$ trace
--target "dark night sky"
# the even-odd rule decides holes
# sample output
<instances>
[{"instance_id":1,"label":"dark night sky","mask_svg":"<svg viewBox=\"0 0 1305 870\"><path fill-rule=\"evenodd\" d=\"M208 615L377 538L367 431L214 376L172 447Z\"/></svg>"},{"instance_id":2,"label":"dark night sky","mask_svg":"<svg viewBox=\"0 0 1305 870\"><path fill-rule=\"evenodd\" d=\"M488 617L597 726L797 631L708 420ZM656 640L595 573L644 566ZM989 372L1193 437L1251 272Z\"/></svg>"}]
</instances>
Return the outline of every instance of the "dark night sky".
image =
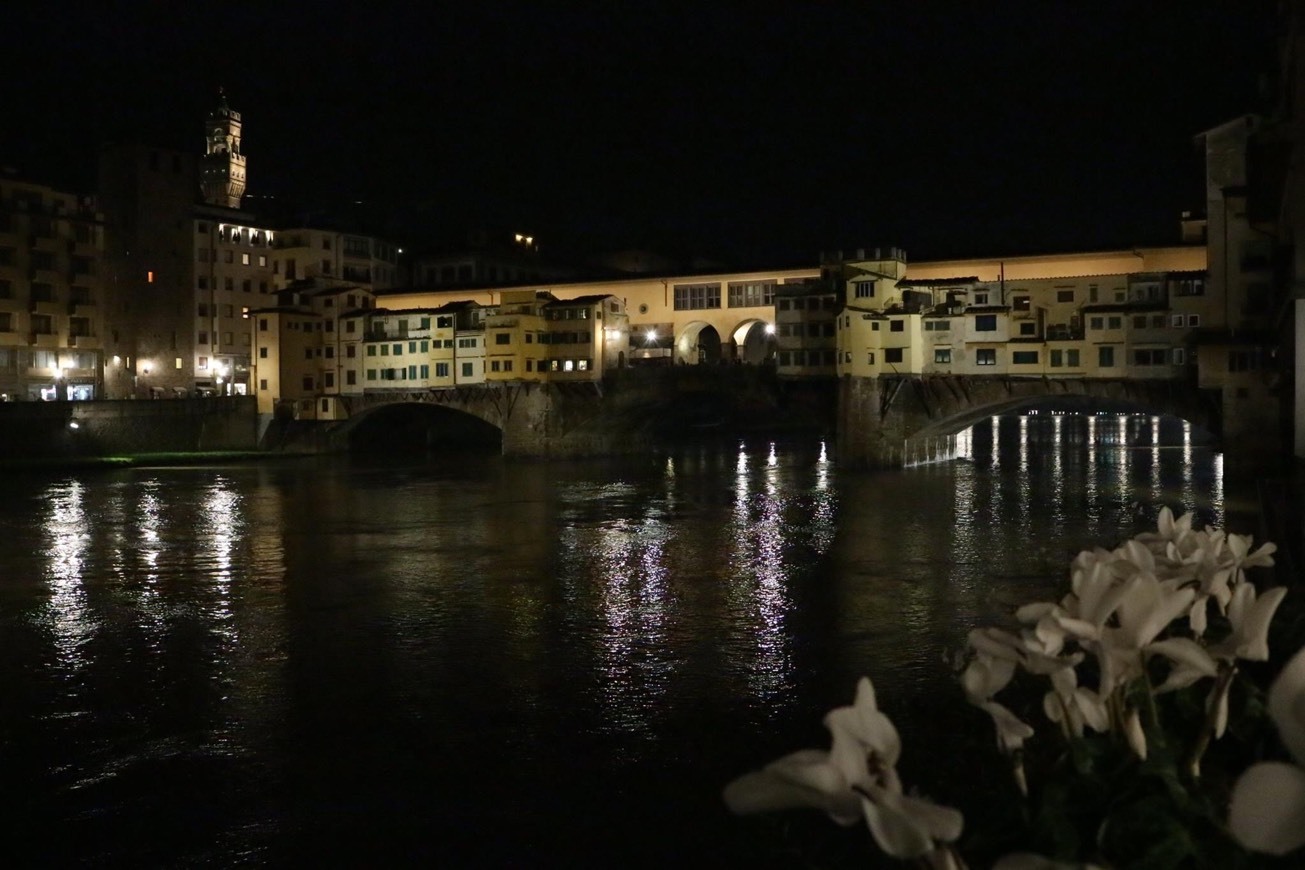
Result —
<instances>
[{"instance_id":1,"label":"dark night sky","mask_svg":"<svg viewBox=\"0 0 1305 870\"><path fill-rule=\"evenodd\" d=\"M1178 215L1200 183L1192 135L1261 104L1260 89L1276 50L1272 0L1004 0L992 3L911 0L742 3L487 3L452 4L28 3L5 9L8 73L0 83L0 161L36 180L89 191L96 147L104 139L136 139L176 148L202 149L202 119L221 84L244 119L251 194L273 194L316 205L364 200L375 213L421 222L413 231L462 228L484 221L580 248L648 247L719 256L737 265L811 265L819 249L897 244L918 258L1175 241Z\"/></svg>"}]
</instances>

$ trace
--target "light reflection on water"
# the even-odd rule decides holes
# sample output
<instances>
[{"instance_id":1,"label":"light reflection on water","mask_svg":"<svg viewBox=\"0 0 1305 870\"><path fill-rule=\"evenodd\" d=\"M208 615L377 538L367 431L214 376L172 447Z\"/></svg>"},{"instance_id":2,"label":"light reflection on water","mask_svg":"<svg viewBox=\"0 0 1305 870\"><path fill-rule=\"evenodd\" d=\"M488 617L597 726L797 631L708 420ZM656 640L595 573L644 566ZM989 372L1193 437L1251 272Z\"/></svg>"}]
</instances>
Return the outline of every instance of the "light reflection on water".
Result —
<instances>
[{"instance_id":1,"label":"light reflection on water","mask_svg":"<svg viewBox=\"0 0 1305 870\"><path fill-rule=\"evenodd\" d=\"M754 442L688 447L638 461L541 465L502 462L350 464L131 472L31 484L28 497L0 507L0 564L14 566L0 584L0 677L15 754L27 760L0 787L34 795L29 825L63 834L63 859L157 864L238 863L237 857L372 858L403 864L440 855L434 843L478 844L487 865L562 855L582 841L611 863L665 862L664 826L729 841L734 829L717 829L719 785L738 772L821 738L819 716L847 699L858 675L871 674L912 749L950 721L933 710L952 685L950 659L969 628L1059 587L1072 553L1091 544L1112 545L1151 523L1160 505L1196 510L1201 524L1222 522L1224 484L1220 457L1192 443L1190 428L1163 418L1032 417L988 419L957 439L968 459L892 472L840 473L828 445ZM386 834L351 852L336 832L352 827ZM192 832L142 852L149 832L170 827ZM515 807L513 833L503 833L504 807ZM40 583L16 580L28 568Z\"/></svg>"}]
</instances>

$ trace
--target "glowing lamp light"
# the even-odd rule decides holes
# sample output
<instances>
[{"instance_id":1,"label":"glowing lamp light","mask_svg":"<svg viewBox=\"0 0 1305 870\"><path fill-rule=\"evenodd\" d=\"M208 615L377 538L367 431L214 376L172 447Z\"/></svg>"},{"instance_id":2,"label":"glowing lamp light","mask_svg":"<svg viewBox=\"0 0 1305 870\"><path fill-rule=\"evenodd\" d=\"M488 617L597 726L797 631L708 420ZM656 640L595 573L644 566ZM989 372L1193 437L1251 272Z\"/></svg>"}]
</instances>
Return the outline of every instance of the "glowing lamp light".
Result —
<instances>
[{"instance_id":1,"label":"glowing lamp light","mask_svg":"<svg viewBox=\"0 0 1305 870\"><path fill-rule=\"evenodd\" d=\"M765 334L769 335L773 335L775 332L775 326L769 323L765 325L764 330Z\"/></svg>"},{"instance_id":2,"label":"glowing lamp light","mask_svg":"<svg viewBox=\"0 0 1305 870\"><path fill-rule=\"evenodd\" d=\"M70 420L67 427L73 430L76 430L80 428L80 424L75 420Z\"/></svg>"},{"instance_id":3,"label":"glowing lamp light","mask_svg":"<svg viewBox=\"0 0 1305 870\"><path fill-rule=\"evenodd\" d=\"M648 329L645 333L645 339L647 343L653 343L657 338L657 333L655 329Z\"/></svg>"}]
</instances>

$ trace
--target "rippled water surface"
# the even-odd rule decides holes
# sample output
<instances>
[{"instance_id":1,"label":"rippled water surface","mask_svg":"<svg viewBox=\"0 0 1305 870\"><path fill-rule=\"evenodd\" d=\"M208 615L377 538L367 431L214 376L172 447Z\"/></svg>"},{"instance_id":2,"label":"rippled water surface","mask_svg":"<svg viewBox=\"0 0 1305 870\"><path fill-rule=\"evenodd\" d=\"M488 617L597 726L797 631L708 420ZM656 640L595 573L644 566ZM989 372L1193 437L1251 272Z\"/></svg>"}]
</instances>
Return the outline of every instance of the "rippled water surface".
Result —
<instances>
[{"instance_id":1,"label":"rippled water surface","mask_svg":"<svg viewBox=\"0 0 1305 870\"><path fill-rule=\"evenodd\" d=\"M5 479L0 517L0 789L12 805L7 855L25 865L658 866L705 857L721 866L814 864L799 833L728 818L718 792L727 779L789 750L823 743L822 713L849 700L857 675L874 677L882 705L903 731L905 777L941 799L973 789L982 763L938 764L931 749L974 739L947 664L970 627L1058 589L1070 557L1084 546L1115 543L1151 522L1160 503L1197 511L1202 522L1223 525L1226 503L1220 455L1194 445L1180 422L1145 418L1029 417L983 423L967 439L969 459L889 473L840 472L823 443L745 442L686 448L629 461L533 465L481 457L400 460L320 459L225 467L138 470Z\"/></svg>"}]
</instances>

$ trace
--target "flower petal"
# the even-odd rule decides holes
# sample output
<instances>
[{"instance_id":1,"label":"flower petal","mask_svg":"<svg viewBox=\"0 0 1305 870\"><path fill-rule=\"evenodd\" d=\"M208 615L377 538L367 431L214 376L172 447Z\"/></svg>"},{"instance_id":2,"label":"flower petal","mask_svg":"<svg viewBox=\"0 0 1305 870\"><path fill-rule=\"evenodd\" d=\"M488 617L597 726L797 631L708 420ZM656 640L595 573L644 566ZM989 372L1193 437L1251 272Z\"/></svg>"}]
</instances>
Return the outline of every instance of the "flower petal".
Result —
<instances>
[{"instance_id":1,"label":"flower petal","mask_svg":"<svg viewBox=\"0 0 1305 870\"><path fill-rule=\"evenodd\" d=\"M1298 763L1305 764L1305 649L1301 649L1289 660L1273 683L1268 696L1268 710L1282 740Z\"/></svg>"},{"instance_id":2,"label":"flower petal","mask_svg":"<svg viewBox=\"0 0 1305 870\"><path fill-rule=\"evenodd\" d=\"M873 836L881 849L891 856L901 859L920 857L933 850L937 841L950 842L958 838L963 830L963 817L959 811L923 799L910 797L870 785L867 790L872 799L862 798L862 809Z\"/></svg>"},{"instance_id":3,"label":"flower petal","mask_svg":"<svg viewBox=\"0 0 1305 870\"><path fill-rule=\"evenodd\" d=\"M1285 855L1305 844L1305 771L1287 763L1269 762L1254 765L1242 774L1234 788L1231 801L1229 827L1235 839L1247 849L1277 855Z\"/></svg>"},{"instance_id":4,"label":"flower petal","mask_svg":"<svg viewBox=\"0 0 1305 870\"><path fill-rule=\"evenodd\" d=\"M998 743L1003 751L1009 753L1021 748L1025 740L1032 736L1034 732L1032 728L1017 717L1005 706L996 702L988 701L978 706L990 714L996 727Z\"/></svg>"},{"instance_id":5,"label":"flower petal","mask_svg":"<svg viewBox=\"0 0 1305 870\"><path fill-rule=\"evenodd\" d=\"M773 762L762 770L746 774L728 784L723 791L724 800L730 811L740 815L808 807L823 810L842 826L855 824L859 816L858 799L841 775L829 764L828 753L817 750L802 750Z\"/></svg>"}]
</instances>

